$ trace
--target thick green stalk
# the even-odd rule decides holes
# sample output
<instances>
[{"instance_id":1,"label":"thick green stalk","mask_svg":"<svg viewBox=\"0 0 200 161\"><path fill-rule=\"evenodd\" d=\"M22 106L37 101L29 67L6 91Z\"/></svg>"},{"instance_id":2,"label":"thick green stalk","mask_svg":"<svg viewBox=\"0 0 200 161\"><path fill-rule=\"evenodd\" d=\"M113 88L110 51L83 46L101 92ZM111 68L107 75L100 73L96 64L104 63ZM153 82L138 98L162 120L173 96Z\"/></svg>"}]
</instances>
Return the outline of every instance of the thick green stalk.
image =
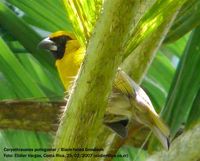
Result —
<instances>
[{"instance_id":1,"label":"thick green stalk","mask_svg":"<svg viewBox=\"0 0 200 161\"><path fill-rule=\"evenodd\" d=\"M179 8L177 8L177 10L173 12L170 16L166 18L164 22L160 25L156 31L151 34L153 35L149 37L134 50L125 60L122 64L121 67L127 73L132 77L135 82L141 83L143 77L150 66L151 63L157 51L162 43L162 42L172 23L176 15ZM109 142L111 142L111 138L113 140L112 145L110 144L104 145L104 147L107 147L107 153L115 154L119 147L125 142L129 140L130 139L124 140L123 140L116 136L117 137L112 137L112 135L107 133L105 133L105 128L102 133L103 134L105 138L109 138ZM141 127L140 125L136 125L130 124L129 126L132 132L132 136L130 133L129 137L134 137L135 135L133 134L138 133L138 128L142 128ZM151 3L146 4L139 4L142 5L141 7L147 8L151 6ZM145 135L142 135L143 131L141 129L141 135L142 137ZM139 20L141 15L137 15ZM102 141L98 143L102 146ZM137 17L136 16L135 20L137 21Z\"/></svg>"},{"instance_id":2,"label":"thick green stalk","mask_svg":"<svg viewBox=\"0 0 200 161\"><path fill-rule=\"evenodd\" d=\"M55 141L55 147L58 148L64 147L71 148L93 148L96 146L102 145L109 144L106 139L109 134L98 135L98 132L103 128L102 121L103 115L105 111L107 98L111 89L112 80L114 76L116 69L121 62L122 56L124 57L128 56L129 52L136 47L153 32L158 31L156 27L160 27L165 22L163 17L167 16L172 18L179 8L185 1L178 3L180 1L168 1L168 6L174 9L171 12L167 11L163 2L158 0L155 6L149 10L149 14L145 15L138 24L135 30L129 30L135 25L133 21L131 25L132 16L135 16L134 3L129 1L115 0L117 1L106 1L104 5L104 10L97 24L92 37L88 46L86 59L84 63L73 91L69 99L68 105L61 122ZM126 42L131 34L133 37L133 41L128 42L128 50L124 49ZM151 16L152 12L154 12L155 8L161 6L161 11L159 10ZM81 160L94 160L94 158L84 158ZM67 158L67 160L77 160L77 158ZM148 29L147 25L153 25L153 28ZM62 158L55 158L56 161L65 159ZM100 145L98 140L104 141ZM158 23L154 22L159 19ZM142 33L147 30L146 34ZM139 42L134 40L139 39ZM121 51L128 51L125 53ZM109 145L107 149L110 149ZM111 140L110 144L112 144Z\"/></svg>"},{"instance_id":3,"label":"thick green stalk","mask_svg":"<svg viewBox=\"0 0 200 161\"><path fill-rule=\"evenodd\" d=\"M125 58L137 47L148 37L152 35L152 33L156 31L158 27L159 27L164 23L166 18L169 17L181 7L187 0L181 0L183 1L175 0L167 0L163 1L161 0L157 0L147 13L143 16L139 22L134 30L131 30L131 31L128 38L130 40L126 43L128 44L124 44L126 47L124 57Z\"/></svg>"},{"instance_id":4,"label":"thick green stalk","mask_svg":"<svg viewBox=\"0 0 200 161\"><path fill-rule=\"evenodd\" d=\"M131 20L134 15L134 10L132 6L134 5L134 0L116 0L114 1L106 1L103 7L103 12L94 30L93 36L90 41L87 50L86 54L86 58L84 62L78 79L70 97L65 111L63 116L56 136L55 141L54 147L57 148L65 147L68 148L94 148L96 145L96 140L101 138L97 138L97 133L102 127L102 121L106 106L107 101L112 85L112 81L115 75L116 70L120 63L123 55L122 50L123 45L126 41L127 34L130 29L131 25ZM66 158L60 158L56 157L53 161L62 161ZM81 160L94 160L94 158L84 158ZM77 160L77 158L67 158L67 160Z\"/></svg>"},{"instance_id":5,"label":"thick green stalk","mask_svg":"<svg viewBox=\"0 0 200 161\"><path fill-rule=\"evenodd\" d=\"M155 32L154 32L137 47L124 61L121 67L127 74L133 78L136 82L141 83L142 80L147 71L151 64L157 51L162 43L173 22L179 8L176 8L178 9L173 12L172 12L170 16L166 17L164 22L159 26Z\"/></svg>"},{"instance_id":6,"label":"thick green stalk","mask_svg":"<svg viewBox=\"0 0 200 161\"><path fill-rule=\"evenodd\" d=\"M149 157L146 161L196 161L200 159L200 137L200 124L199 124L184 134L177 138L171 146L169 150L170 151L164 151L157 153L154 155Z\"/></svg>"},{"instance_id":7,"label":"thick green stalk","mask_svg":"<svg viewBox=\"0 0 200 161\"><path fill-rule=\"evenodd\" d=\"M115 154L119 148L125 141L125 140L118 137L119 136L114 135L112 131L108 130L109 129L105 127L103 128L102 128L100 133L99 135L104 137L103 141L104 140L108 140L104 142L103 142L100 140L97 141L97 146L100 147L104 147L104 154ZM135 1L134 5L132 7L134 8L135 14L133 18L133 21L132 28L136 28L135 27L140 19L144 14L152 5L156 0L151 0L145 1L147 0L143 0L139 1ZM127 59L130 64L126 64L123 62L122 66L121 66L124 71L124 68L126 72L129 70L126 70L126 65L130 67L129 69L130 71L135 70L137 70L134 66L138 64L132 64L131 63L130 56L134 54L131 54ZM104 160L110 160L110 158L108 158ZM132 65L133 68L131 68L131 65ZM136 128L135 126L132 128ZM130 76L132 76L131 74ZM132 78L134 78L133 76ZM139 56L139 53L138 54ZM132 57L131 58L132 60Z\"/></svg>"}]
</instances>

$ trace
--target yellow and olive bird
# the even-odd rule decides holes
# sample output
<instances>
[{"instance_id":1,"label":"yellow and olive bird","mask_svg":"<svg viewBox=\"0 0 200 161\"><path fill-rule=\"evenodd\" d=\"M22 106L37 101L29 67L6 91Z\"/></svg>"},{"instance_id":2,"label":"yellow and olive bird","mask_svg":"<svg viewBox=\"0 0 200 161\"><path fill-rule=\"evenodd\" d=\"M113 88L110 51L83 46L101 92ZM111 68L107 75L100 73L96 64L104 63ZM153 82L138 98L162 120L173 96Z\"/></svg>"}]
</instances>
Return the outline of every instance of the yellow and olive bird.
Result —
<instances>
[{"instance_id":1,"label":"yellow and olive bird","mask_svg":"<svg viewBox=\"0 0 200 161\"><path fill-rule=\"evenodd\" d=\"M150 128L166 150L169 148L169 129L164 123L156 112L149 98L142 88L138 85L124 72L120 69L118 69L114 82L113 88L108 104L104 118L104 124L123 138L127 136L128 131L127 126L132 120L132 122L136 121ZM73 81L77 74L85 55L85 48L81 46L76 38L71 34L64 31L59 31L50 35L45 39L40 42L39 47L43 48L50 51L56 59L56 66L63 84L66 90L68 90Z\"/></svg>"},{"instance_id":2,"label":"yellow and olive bird","mask_svg":"<svg viewBox=\"0 0 200 161\"><path fill-rule=\"evenodd\" d=\"M80 47L79 43L72 34L63 31L60 31L53 33L47 38L40 42L39 47L49 50L53 55L55 57L56 61L55 65L56 65L60 78L66 90L68 90L74 79L77 74L78 71L83 60L85 51L84 47Z\"/></svg>"}]
</instances>

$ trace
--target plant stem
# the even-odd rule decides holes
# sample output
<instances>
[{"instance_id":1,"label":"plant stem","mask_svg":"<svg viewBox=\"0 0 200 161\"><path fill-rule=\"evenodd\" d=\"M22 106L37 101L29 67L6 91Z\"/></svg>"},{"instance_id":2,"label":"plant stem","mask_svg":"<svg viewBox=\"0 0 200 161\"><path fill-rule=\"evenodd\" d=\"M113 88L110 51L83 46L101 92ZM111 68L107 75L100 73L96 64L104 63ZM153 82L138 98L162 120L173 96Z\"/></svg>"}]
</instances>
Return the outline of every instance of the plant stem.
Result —
<instances>
[{"instance_id":1,"label":"plant stem","mask_svg":"<svg viewBox=\"0 0 200 161\"><path fill-rule=\"evenodd\" d=\"M172 144L169 150L170 151L163 151L149 157L146 161L194 161L194 160L196 161L200 159L200 152L199 154L200 148L200 124L199 124L195 126L195 127L179 137Z\"/></svg>"},{"instance_id":2,"label":"plant stem","mask_svg":"<svg viewBox=\"0 0 200 161\"><path fill-rule=\"evenodd\" d=\"M96 147L96 142L99 138L101 141L101 136L97 137L99 132L103 125L102 121L105 111L108 97L112 87L112 81L115 75L117 68L121 62L123 53L122 54L122 49L123 45L126 40L127 34L131 26L132 21L131 20L134 15L134 8L132 7L134 4L134 0L117 0L113 1L105 1L103 8L103 12L98 21L92 37L89 42L86 54L86 58L81 69L78 79L74 86L67 105L66 110L63 115L55 140L54 148L59 148L66 147L71 148L92 148ZM56 161L62 161L66 158L58 158L58 157L53 159ZM94 158L82 158L82 160L94 160ZM77 158L67 158L67 160L77 160Z\"/></svg>"}]
</instances>

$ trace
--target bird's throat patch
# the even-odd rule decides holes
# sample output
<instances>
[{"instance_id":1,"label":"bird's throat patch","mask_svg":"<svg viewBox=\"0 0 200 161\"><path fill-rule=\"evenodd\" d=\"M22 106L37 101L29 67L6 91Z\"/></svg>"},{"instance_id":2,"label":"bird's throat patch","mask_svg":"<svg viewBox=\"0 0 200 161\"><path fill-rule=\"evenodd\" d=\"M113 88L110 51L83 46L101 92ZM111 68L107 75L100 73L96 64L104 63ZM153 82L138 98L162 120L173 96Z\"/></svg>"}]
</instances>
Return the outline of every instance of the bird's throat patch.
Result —
<instances>
[{"instance_id":1,"label":"bird's throat patch","mask_svg":"<svg viewBox=\"0 0 200 161\"><path fill-rule=\"evenodd\" d=\"M64 35L63 36L51 37L50 40L54 42L57 47L57 50L55 51L51 51L53 55L55 58L56 59L62 59L64 55L66 49L67 41L72 39L68 36Z\"/></svg>"}]
</instances>

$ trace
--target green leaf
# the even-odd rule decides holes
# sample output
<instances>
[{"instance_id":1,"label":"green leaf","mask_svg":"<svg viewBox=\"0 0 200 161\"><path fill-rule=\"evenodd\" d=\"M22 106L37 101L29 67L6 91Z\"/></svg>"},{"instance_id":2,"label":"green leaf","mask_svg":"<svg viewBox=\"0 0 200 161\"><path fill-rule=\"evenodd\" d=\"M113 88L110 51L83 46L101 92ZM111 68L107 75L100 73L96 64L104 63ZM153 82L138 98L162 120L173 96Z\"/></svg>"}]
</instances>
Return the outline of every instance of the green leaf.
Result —
<instances>
[{"instance_id":1,"label":"green leaf","mask_svg":"<svg viewBox=\"0 0 200 161\"><path fill-rule=\"evenodd\" d=\"M199 73L200 55L200 43L199 39L200 35L200 27L198 27L198 28L194 30L192 34L179 64L173 81L169 92L168 97L166 104L166 105L162 114L164 119L167 121L171 129L172 136L174 136L181 124L186 122L190 109L191 111L193 101L196 96L198 89L199 91L200 77Z\"/></svg>"},{"instance_id":2,"label":"green leaf","mask_svg":"<svg viewBox=\"0 0 200 161\"><path fill-rule=\"evenodd\" d=\"M34 78L34 80L37 84L42 86L52 92L50 95L48 91L46 94L46 95L50 96L51 95L54 93L54 97L55 96L64 92L63 87L63 86L58 78L59 78L58 75L52 75L47 69L42 67L40 63L30 54L26 53L18 53L16 55L18 59L23 66L27 73L31 73L32 78Z\"/></svg>"},{"instance_id":3,"label":"green leaf","mask_svg":"<svg viewBox=\"0 0 200 161\"><path fill-rule=\"evenodd\" d=\"M45 95L43 92L37 85L31 77L24 69L16 58L12 52L1 38L0 39L0 57L1 71L6 78L12 85L12 87L15 92L18 96L22 98L33 97L45 97Z\"/></svg>"},{"instance_id":4,"label":"green leaf","mask_svg":"<svg viewBox=\"0 0 200 161\"><path fill-rule=\"evenodd\" d=\"M0 100L7 99L16 99L17 97L16 93L12 90L12 86L4 77L2 73L0 73L0 90L5 92L0 92Z\"/></svg>"},{"instance_id":5,"label":"green leaf","mask_svg":"<svg viewBox=\"0 0 200 161\"><path fill-rule=\"evenodd\" d=\"M34 133L29 131L17 130L6 130L0 132L0 138L1 142L0 147L2 153L8 154L12 154L14 155L15 153L20 154L44 154L44 152L8 152L4 151L4 148L23 148L21 149L30 148L34 148L32 149L41 148L51 148L52 138L49 134L38 132ZM22 157L18 158L19 157L11 157L7 158L2 155L4 154L0 155L0 160L3 161L36 161L34 160L40 161L44 161L44 158Z\"/></svg>"},{"instance_id":6,"label":"green leaf","mask_svg":"<svg viewBox=\"0 0 200 161\"><path fill-rule=\"evenodd\" d=\"M33 54L33 56L37 58L43 66L48 67L48 69L55 73L55 69L53 67L54 63L53 58L51 55L45 53L38 50L37 46L40 40L42 39L40 35L39 35L27 24L21 19L14 14L7 6L2 3L0 3L0 25L12 34L14 37L18 39L18 40L29 52Z\"/></svg>"},{"instance_id":7,"label":"green leaf","mask_svg":"<svg viewBox=\"0 0 200 161\"><path fill-rule=\"evenodd\" d=\"M104 0L89 0L91 1L85 0L80 1L74 0L63 0L65 4L66 9L70 16L70 19L72 23L74 31L78 39L83 45L86 44L87 41L89 37L90 37L99 14L101 10L102 2Z\"/></svg>"},{"instance_id":8,"label":"green leaf","mask_svg":"<svg viewBox=\"0 0 200 161\"><path fill-rule=\"evenodd\" d=\"M17 7L23 11L25 15L23 16L24 20L31 24L39 27L44 29L48 31L54 32L58 30L64 30L71 31L72 29L72 27L67 18L67 14L64 11L64 5L62 2L62 0L54 0L48 1L50 0L34 1L24 1L8 0L8 2Z\"/></svg>"},{"instance_id":9,"label":"green leaf","mask_svg":"<svg viewBox=\"0 0 200 161\"><path fill-rule=\"evenodd\" d=\"M194 28L200 24L199 18L200 12L200 1L198 0L191 0L184 4L176 18L175 21L172 26L164 41L164 43L174 42L176 40L183 36Z\"/></svg>"},{"instance_id":10,"label":"green leaf","mask_svg":"<svg viewBox=\"0 0 200 161\"><path fill-rule=\"evenodd\" d=\"M160 112L164 105L168 92L170 86L175 70L172 65L168 58L161 52L158 52L149 70L146 75L144 80L142 83L142 85L150 97L156 109L156 111Z\"/></svg>"},{"instance_id":11,"label":"green leaf","mask_svg":"<svg viewBox=\"0 0 200 161\"><path fill-rule=\"evenodd\" d=\"M189 38L189 35L191 34L188 34L184 36L178 40L172 43L166 44L163 45L160 50L165 53L167 54L165 55L174 56L178 56L176 57L180 58L185 48L187 42Z\"/></svg>"},{"instance_id":12,"label":"green leaf","mask_svg":"<svg viewBox=\"0 0 200 161\"><path fill-rule=\"evenodd\" d=\"M159 82L158 86L162 86L166 93L167 93L170 86L171 80L173 76L174 72L174 69L171 63L167 57L162 53L158 53L155 58L148 72L147 76L151 78L153 80L157 80Z\"/></svg>"},{"instance_id":13,"label":"green leaf","mask_svg":"<svg viewBox=\"0 0 200 161\"><path fill-rule=\"evenodd\" d=\"M191 128L195 125L200 122L200 88L196 96L194 101L190 112L189 115L186 125L187 128Z\"/></svg>"},{"instance_id":14,"label":"green leaf","mask_svg":"<svg viewBox=\"0 0 200 161\"><path fill-rule=\"evenodd\" d=\"M128 36L128 41L126 45L124 46L126 46L124 58L125 58L142 42L154 32L158 29L157 28L167 21L167 17L172 17L177 11L186 1L186 0L179 1L177 0L167 0L163 1L161 0L157 0L151 8L146 12L137 25L133 31L132 29L129 38Z\"/></svg>"}]
</instances>

